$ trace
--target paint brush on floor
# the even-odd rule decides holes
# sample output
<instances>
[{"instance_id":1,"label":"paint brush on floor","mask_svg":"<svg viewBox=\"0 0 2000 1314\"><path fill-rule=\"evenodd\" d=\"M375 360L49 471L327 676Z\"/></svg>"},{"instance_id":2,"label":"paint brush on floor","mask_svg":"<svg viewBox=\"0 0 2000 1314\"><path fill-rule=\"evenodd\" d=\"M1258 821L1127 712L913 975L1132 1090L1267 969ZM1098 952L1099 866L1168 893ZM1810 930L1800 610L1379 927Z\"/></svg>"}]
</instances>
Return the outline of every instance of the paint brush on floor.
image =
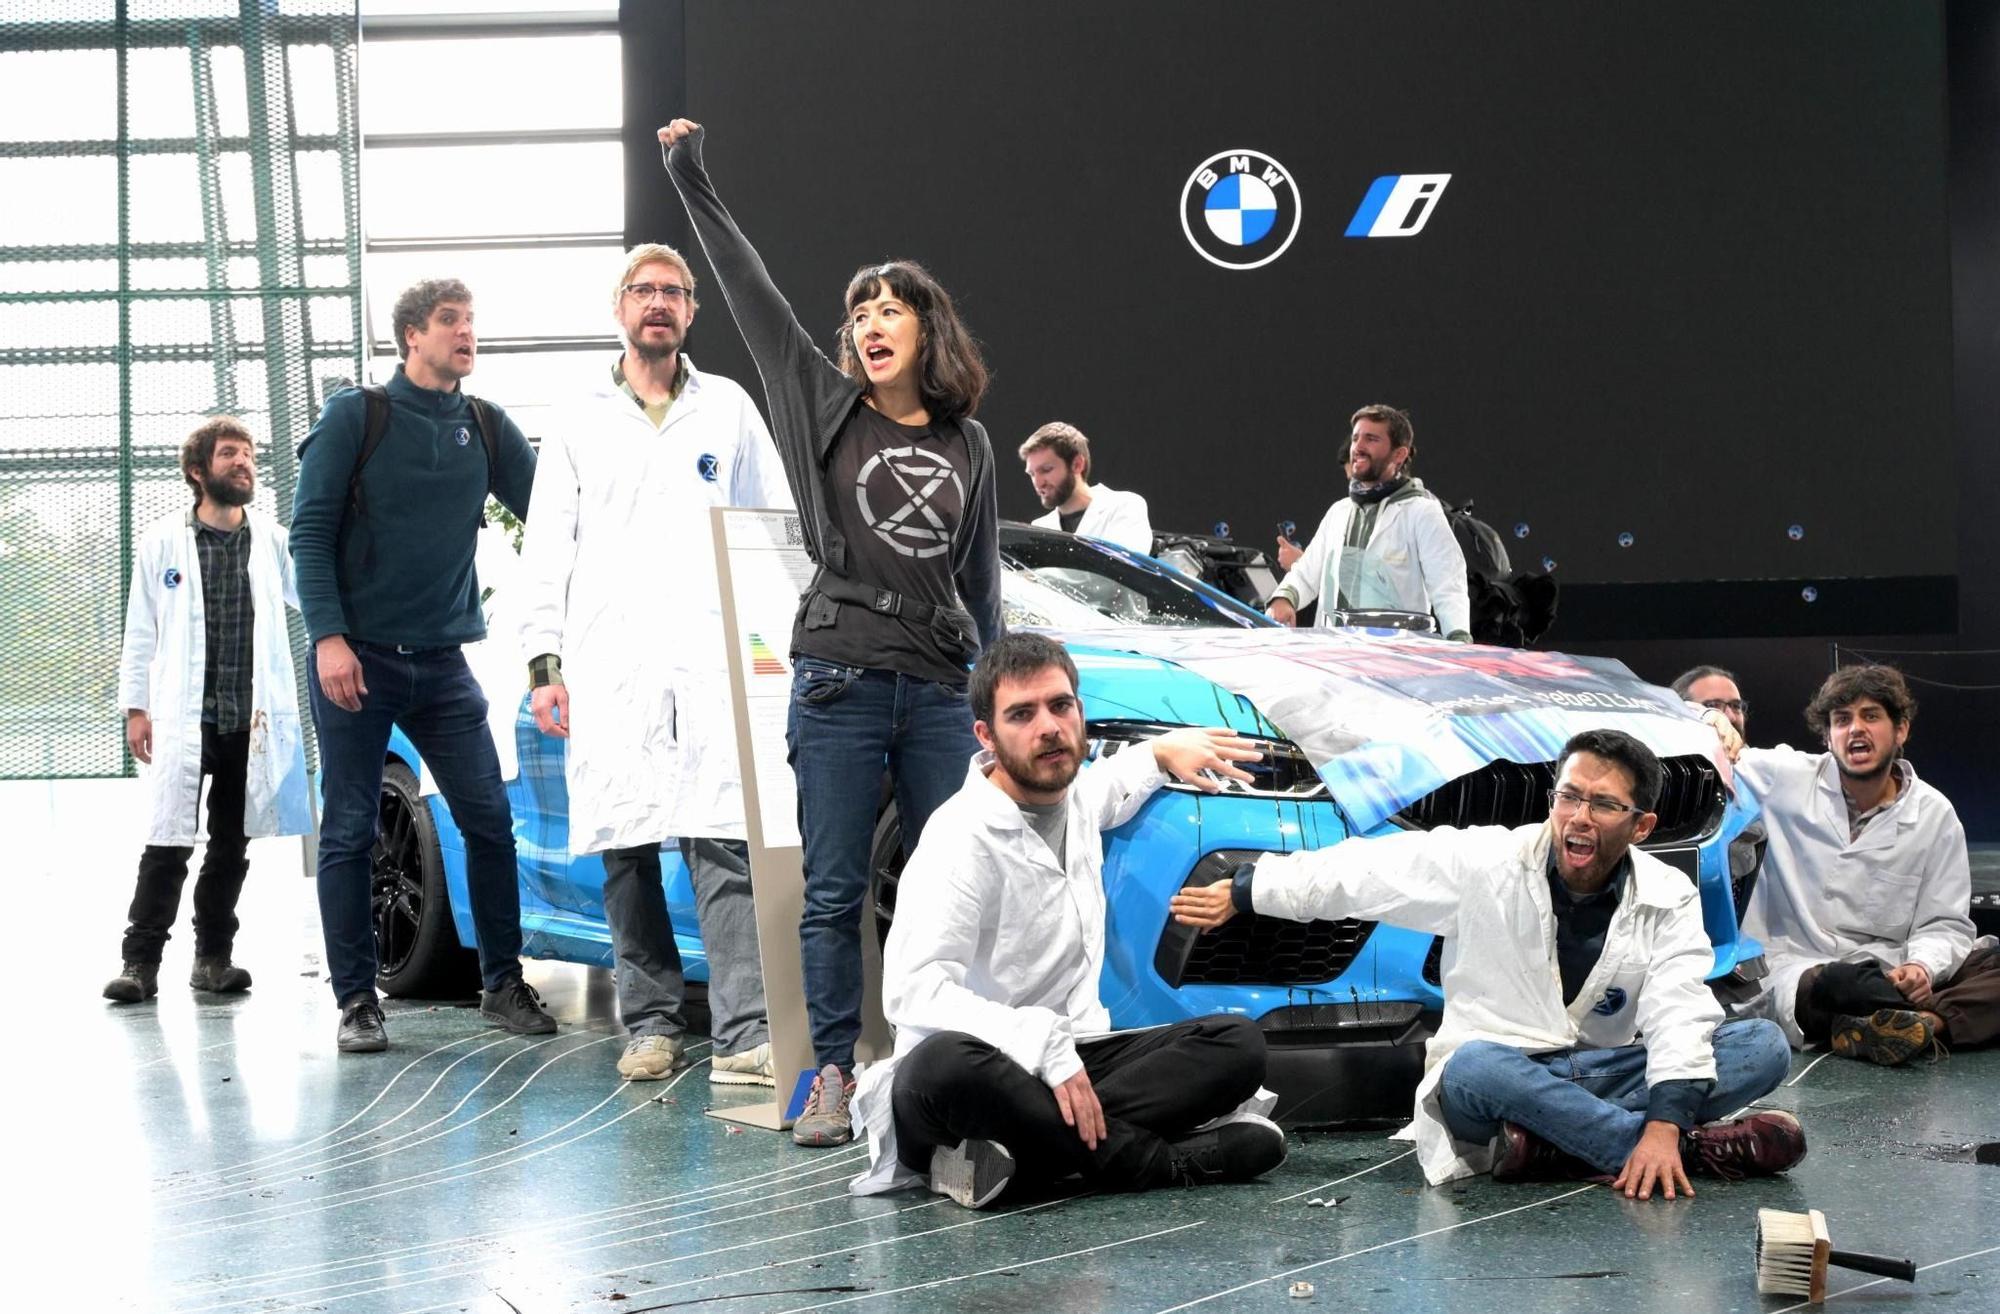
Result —
<instances>
[{"instance_id":1,"label":"paint brush on floor","mask_svg":"<svg viewBox=\"0 0 2000 1314\"><path fill-rule=\"evenodd\" d=\"M1833 1249L1823 1213L1815 1209L1805 1213L1759 1209L1756 1254L1758 1292L1764 1295L1804 1296L1815 1305L1825 1300L1827 1268L1833 1266L1914 1283L1916 1272L1914 1261Z\"/></svg>"}]
</instances>

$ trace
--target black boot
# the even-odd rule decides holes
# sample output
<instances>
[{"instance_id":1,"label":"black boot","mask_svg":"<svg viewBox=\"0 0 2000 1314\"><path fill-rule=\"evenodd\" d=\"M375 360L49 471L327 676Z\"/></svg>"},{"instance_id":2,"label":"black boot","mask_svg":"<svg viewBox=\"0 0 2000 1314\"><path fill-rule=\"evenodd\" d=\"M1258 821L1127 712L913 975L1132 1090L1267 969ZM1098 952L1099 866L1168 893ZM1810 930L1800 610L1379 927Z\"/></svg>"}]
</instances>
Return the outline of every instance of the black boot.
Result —
<instances>
[{"instance_id":1,"label":"black boot","mask_svg":"<svg viewBox=\"0 0 2000 1314\"><path fill-rule=\"evenodd\" d=\"M1287 1151L1284 1133L1276 1124L1260 1116L1246 1114L1221 1126L1169 1143L1175 1177L1182 1185L1193 1186L1213 1183L1250 1181L1282 1163Z\"/></svg>"},{"instance_id":2,"label":"black boot","mask_svg":"<svg viewBox=\"0 0 2000 1314\"><path fill-rule=\"evenodd\" d=\"M102 992L104 998L121 1003L137 1003L154 998L157 994L158 963L128 962L123 963L121 973L106 984Z\"/></svg>"},{"instance_id":3,"label":"black boot","mask_svg":"<svg viewBox=\"0 0 2000 1314\"><path fill-rule=\"evenodd\" d=\"M251 984L251 977L247 970L232 964L228 952L217 955L196 957L189 983L193 989L222 994L237 993L247 990Z\"/></svg>"}]
</instances>

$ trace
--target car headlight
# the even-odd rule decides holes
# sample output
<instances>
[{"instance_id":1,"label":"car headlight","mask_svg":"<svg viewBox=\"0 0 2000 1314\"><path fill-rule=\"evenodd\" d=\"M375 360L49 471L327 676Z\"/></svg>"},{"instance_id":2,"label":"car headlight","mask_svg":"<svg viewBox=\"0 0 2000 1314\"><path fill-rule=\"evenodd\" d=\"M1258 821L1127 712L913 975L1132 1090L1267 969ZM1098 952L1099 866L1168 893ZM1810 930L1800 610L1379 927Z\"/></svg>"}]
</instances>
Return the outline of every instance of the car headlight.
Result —
<instances>
[{"instance_id":1,"label":"car headlight","mask_svg":"<svg viewBox=\"0 0 2000 1314\"><path fill-rule=\"evenodd\" d=\"M1329 791L1304 753L1290 741L1268 737L1244 735L1262 756L1257 762L1239 764L1254 778L1248 783L1218 776L1224 794L1257 798L1312 801L1330 798ZM1097 721L1087 726L1089 759L1107 758L1122 750L1182 727L1163 723L1132 721ZM1204 792L1170 777L1166 788L1192 793Z\"/></svg>"}]
</instances>

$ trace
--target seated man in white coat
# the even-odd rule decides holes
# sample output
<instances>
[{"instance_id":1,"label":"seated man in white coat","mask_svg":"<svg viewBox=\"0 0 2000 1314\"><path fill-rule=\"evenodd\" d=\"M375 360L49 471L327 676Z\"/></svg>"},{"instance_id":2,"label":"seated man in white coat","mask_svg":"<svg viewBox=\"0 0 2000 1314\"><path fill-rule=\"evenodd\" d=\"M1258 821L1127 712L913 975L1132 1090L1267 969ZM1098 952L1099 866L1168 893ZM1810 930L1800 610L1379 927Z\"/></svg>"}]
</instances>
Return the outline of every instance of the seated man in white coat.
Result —
<instances>
[{"instance_id":1,"label":"seated man in white coat","mask_svg":"<svg viewBox=\"0 0 2000 1314\"><path fill-rule=\"evenodd\" d=\"M1279 561L1287 573L1267 606L1270 617L1286 625L1296 625L1298 611L1318 601L1317 628L1331 628L1341 623L1337 613L1352 609L1380 609L1432 614L1441 635L1460 642L1472 640L1466 561L1440 501L1408 470L1414 453L1414 431L1408 414L1396 408L1380 404L1361 407L1350 420L1347 495L1333 503L1308 546L1302 551L1285 538L1279 540Z\"/></svg>"},{"instance_id":2,"label":"seated man in white coat","mask_svg":"<svg viewBox=\"0 0 2000 1314\"><path fill-rule=\"evenodd\" d=\"M1760 1112L1738 1121L1715 1121L1773 1090L1788 1072L1790 1052L1776 1026L1762 1020L1728 1022L1704 979L1713 959L1696 888L1684 875L1637 847L1654 827L1663 771L1652 750L1623 731L1594 729L1564 745L1547 824L1519 827L1437 828L1258 859L1228 879L1174 896L1172 913L1186 924L1213 928L1239 912L1308 920L1350 917L1380 920L1442 936L1443 1019L1429 1045L1412 1128L1425 1178L1433 1185L1489 1170L1498 1181L1606 1175L1628 1197L1693 1195L1690 1175L1737 1176L1783 1172L1806 1153L1802 1129L1787 1112Z\"/></svg>"},{"instance_id":3,"label":"seated man in white coat","mask_svg":"<svg viewBox=\"0 0 2000 1314\"><path fill-rule=\"evenodd\" d=\"M854 1107L870 1138L871 1166L850 1188L861 1195L929 1181L933 1189L975 1209L992 1203L1012 1180L1050 1182L1074 1176L1099 1191L1251 1179L1284 1160L1284 1134L1264 1117L1272 1098L1260 1089L1267 1059L1262 1033L1247 1017L1220 1015L1140 1031L1114 1033L1098 992L1106 937L1100 833L1129 819L1170 774L1210 793L1260 755L1231 731L1177 730L1081 770L1086 747L1074 665L1062 646L1041 635L1012 632L984 650L970 680L976 732L985 750L973 759L964 786L934 813L899 883L897 913L885 949L882 1003L897 1036L893 1057L862 1070Z\"/></svg>"},{"instance_id":4,"label":"seated man in white coat","mask_svg":"<svg viewBox=\"0 0 2000 1314\"><path fill-rule=\"evenodd\" d=\"M1054 421L1036 430L1017 450L1037 497L1047 513L1033 522L1036 526L1111 542L1142 554L1151 555L1154 537L1144 496L1090 482L1092 463L1088 438L1073 425Z\"/></svg>"},{"instance_id":5,"label":"seated man in white coat","mask_svg":"<svg viewBox=\"0 0 2000 1314\"><path fill-rule=\"evenodd\" d=\"M1922 781L1902 754L1917 704L1900 672L1886 665L1848 667L1829 676L1806 709L1806 721L1829 751L1811 755L1788 748L1743 751L1738 776L1761 802L1769 837L1765 869L1746 910L1745 931L1763 941L1771 967L1765 991L1745 1009L1780 1022L1794 1046L1830 1046L1835 1054L1888 1066L1951 1045L1981 1044L2000 1032L2000 956L1990 938L1976 942L1970 915L1970 868L1964 831L1948 798Z\"/></svg>"}]
</instances>

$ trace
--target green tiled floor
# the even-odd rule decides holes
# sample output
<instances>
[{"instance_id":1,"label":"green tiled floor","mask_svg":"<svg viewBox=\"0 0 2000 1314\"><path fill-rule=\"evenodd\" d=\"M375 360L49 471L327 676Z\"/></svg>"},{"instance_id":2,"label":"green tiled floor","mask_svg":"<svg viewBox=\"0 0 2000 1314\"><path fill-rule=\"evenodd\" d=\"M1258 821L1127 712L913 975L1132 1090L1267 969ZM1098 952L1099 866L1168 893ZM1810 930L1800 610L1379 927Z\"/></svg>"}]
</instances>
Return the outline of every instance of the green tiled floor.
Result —
<instances>
[{"instance_id":1,"label":"green tiled floor","mask_svg":"<svg viewBox=\"0 0 2000 1314\"><path fill-rule=\"evenodd\" d=\"M619 1083L606 976L547 965L532 973L564 1025L557 1037L530 1041L484 1029L471 1008L394 1008L388 1054L338 1058L331 1048L334 1015L319 977L309 883L296 878L297 848L260 845L239 957L259 974L255 991L224 1003L199 1003L185 990L186 935L171 944L159 1003L119 1010L95 998L114 963L126 863L79 883L68 932L15 948L35 985L9 1056L13 1269L11 1308L170 1311L589 1311L858 1309L1035 1311L1200 1309L1774 1311L1786 1306L1755 1295L1750 1251L1757 1207L1825 1210L1838 1245L1909 1256L1925 1267L1914 1289L1886 1282L1833 1301L1836 1307L1980 1312L2000 1308L2000 1170L1957 1156L1963 1146L2000 1139L2000 1053L1967 1053L1905 1072L1805 1059L1768 1102L1804 1119L1812 1151L1787 1179L1699 1184L1695 1201L1628 1203L1595 1186L1499 1186L1485 1179L1429 1190L1403 1147L1374 1132L1294 1136L1291 1159L1265 1184L1133 1197L1050 1199L977 1215L920 1194L857 1200L843 1193L860 1151L808 1151L701 1116L711 1100L758 1098L709 1088L702 1065L670 1085ZM1287 1297L1294 1280L1315 1284L1309 1300ZM1870 1280L1836 1272L1837 1293Z\"/></svg>"}]
</instances>

